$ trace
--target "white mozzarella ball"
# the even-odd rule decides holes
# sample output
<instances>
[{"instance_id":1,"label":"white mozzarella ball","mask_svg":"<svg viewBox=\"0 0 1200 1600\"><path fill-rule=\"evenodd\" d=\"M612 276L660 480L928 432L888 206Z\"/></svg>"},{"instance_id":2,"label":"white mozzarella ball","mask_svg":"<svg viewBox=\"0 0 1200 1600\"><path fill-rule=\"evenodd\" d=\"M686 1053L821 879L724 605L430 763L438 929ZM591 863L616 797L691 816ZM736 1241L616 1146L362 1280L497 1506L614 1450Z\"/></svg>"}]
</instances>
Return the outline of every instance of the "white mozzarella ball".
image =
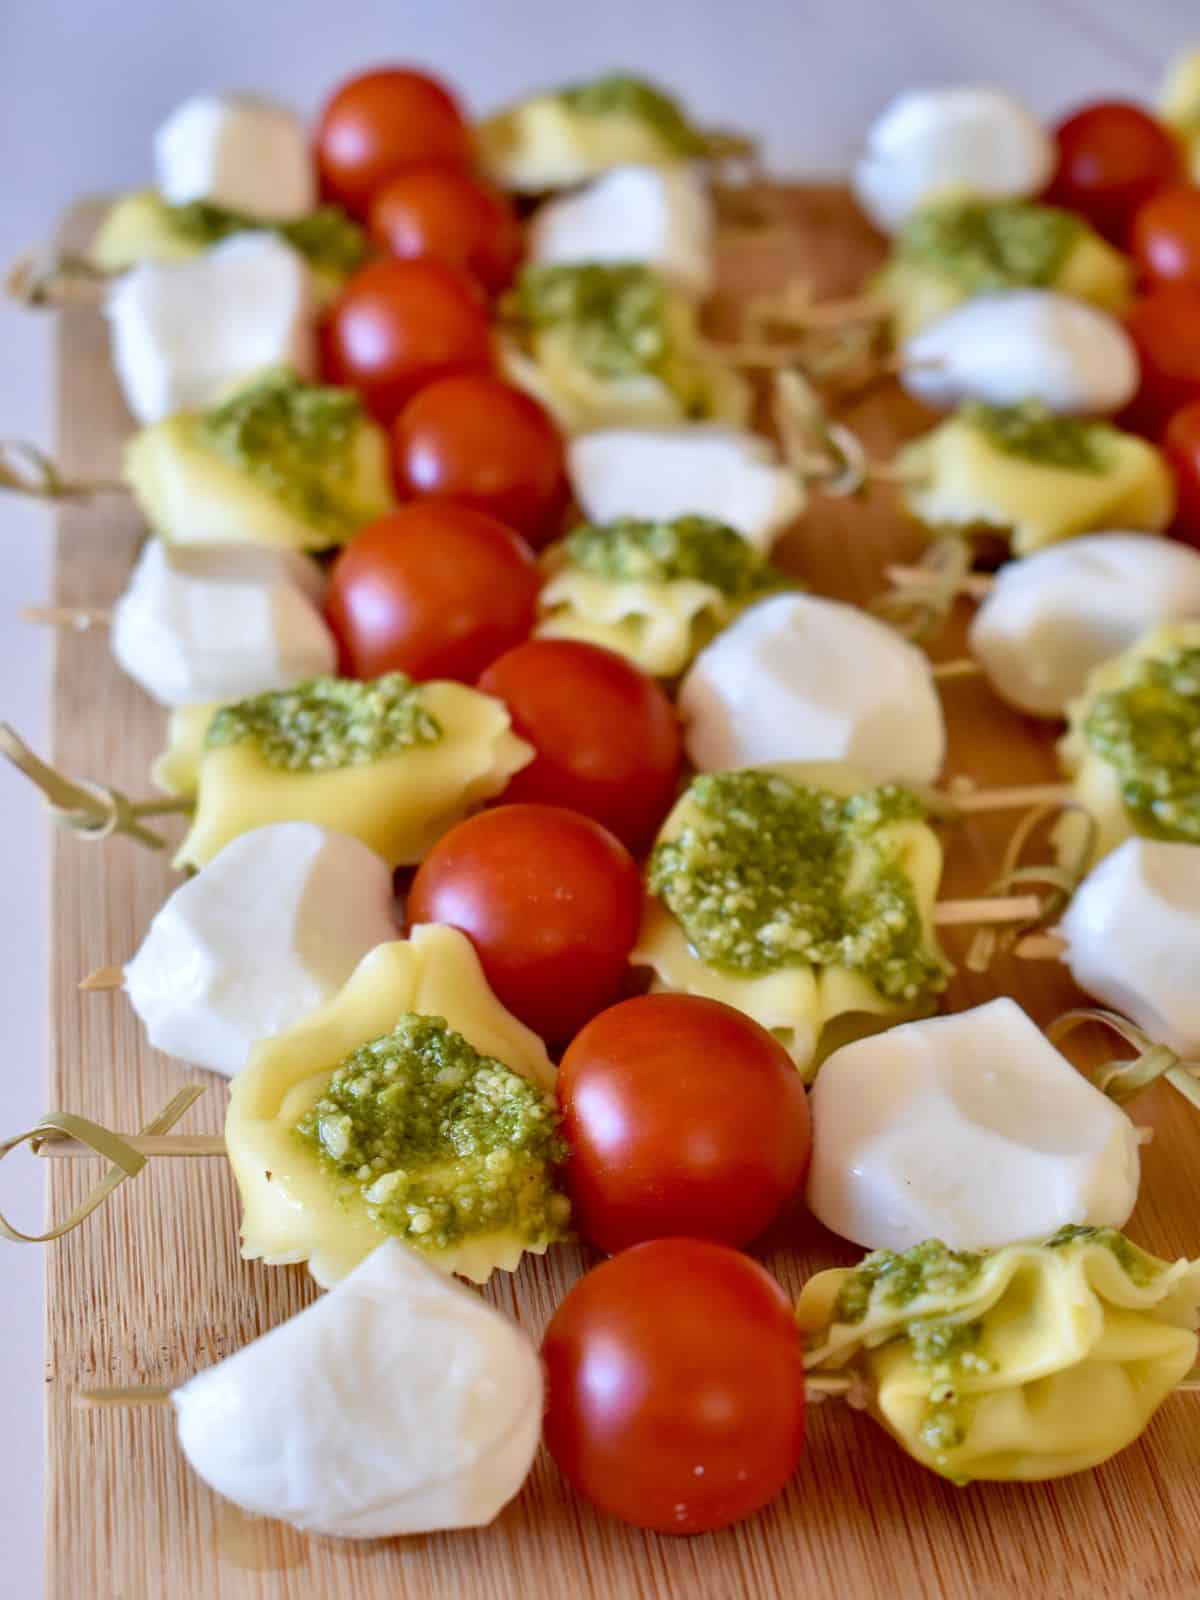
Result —
<instances>
[{"instance_id":1,"label":"white mozzarella ball","mask_svg":"<svg viewBox=\"0 0 1200 1600\"><path fill-rule=\"evenodd\" d=\"M316 176L307 132L301 119L286 107L247 94L198 95L180 104L159 128L153 140L157 187L169 204L204 202L250 217L275 221L292 220L310 213L317 203Z\"/></svg>"},{"instance_id":2,"label":"white mozzarella ball","mask_svg":"<svg viewBox=\"0 0 1200 1600\"><path fill-rule=\"evenodd\" d=\"M842 762L876 782L932 784L944 762L946 738L942 706L927 657L892 629L855 607L811 596L784 594L762 601L745 612L697 657L683 681L678 702L686 724L685 743L689 757L699 771L717 771L778 762Z\"/></svg>"},{"instance_id":3,"label":"white mozzarella ball","mask_svg":"<svg viewBox=\"0 0 1200 1600\"><path fill-rule=\"evenodd\" d=\"M304 377L316 376L315 322L308 269L302 257L272 233L237 234L198 256L179 262L143 262L120 277L105 301L113 363L129 411L143 424L155 423L178 411L204 409L219 401L235 381L266 368L288 366Z\"/></svg>"},{"instance_id":4,"label":"white mozzarella ball","mask_svg":"<svg viewBox=\"0 0 1200 1600\"><path fill-rule=\"evenodd\" d=\"M578 435L568 440L568 473L575 497L588 520L603 524L627 517L666 521L690 514L705 514L732 527L764 555L784 528L803 511L805 496L796 475L780 463L768 443L754 434L716 425L697 424L673 429L605 429Z\"/></svg>"},{"instance_id":5,"label":"white mozzarella ball","mask_svg":"<svg viewBox=\"0 0 1200 1600\"><path fill-rule=\"evenodd\" d=\"M1154 1041L1189 1059L1200 1059L1200 846L1131 836L1101 861L1077 890L1057 931L1067 944L1066 960L1077 984L1090 995L1133 1020Z\"/></svg>"},{"instance_id":6,"label":"white mozzarella ball","mask_svg":"<svg viewBox=\"0 0 1200 1600\"><path fill-rule=\"evenodd\" d=\"M853 169L852 186L860 206L884 233L895 233L924 204L949 190L969 191L983 198L1025 198L1040 193L1051 175L1056 157L1052 139L1026 107L1006 92L986 85L907 90L891 103L869 128L865 148Z\"/></svg>"},{"instance_id":7,"label":"white mozzarella ball","mask_svg":"<svg viewBox=\"0 0 1200 1600\"><path fill-rule=\"evenodd\" d=\"M526 1333L469 1289L455 1282L398 1241L389 1239L317 1302L172 1392L179 1442L192 1467L212 1488L249 1513L277 1518L309 1533L365 1539L486 1525L519 1492L530 1469L540 1438L544 1388L537 1350Z\"/></svg>"},{"instance_id":8,"label":"white mozzarella ball","mask_svg":"<svg viewBox=\"0 0 1200 1600\"><path fill-rule=\"evenodd\" d=\"M932 407L951 409L973 400L1003 407L1035 399L1056 413L1104 415L1118 411L1132 399L1139 381L1139 362L1133 342L1119 322L1106 312L1065 295L1044 290L1032 289L976 296L931 323L906 341L901 352L901 382L908 392Z\"/></svg>"},{"instance_id":9,"label":"white mozzarella ball","mask_svg":"<svg viewBox=\"0 0 1200 1600\"><path fill-rule=\"evenodd\" d=\"M189 549L171 549L153 538L144 546L127 588L114 609L111 639L113 654L124 671L160 703L171 707L237 700L336 670L336 643L318 608L322 577L315 564L293 552Z\"/></svg>"},{"instance_id":10,"label":"white mozzarella ball","mask_svg":"<svg viewBox=\"0 0 1200 1600\"><path fill-rule=\"evenodd\" d=\"M366 952L397 937L391 869L361 841L305 822L287 822L256 829L232 841L197 874L175 890L156 915L141 946L124 971L125 989L154 1047L187 1062L231 1076L240 1071L253 1044L295 1024L330 998L343 985Z\"/></svg>"},{"instance_id":11,"label":"white mozzarella ball","mask_svg":"<svg viewBox=\"0 0 1200 1600\"><path fill-rule=\"evenodd\" d=\"M1089 673L1102 662L1126 650L1151 629L1163 623L1200 617L1200 554L1179 543L1149 535L1112 532L1069 539L1002 567L972 620L968 644L999 696L1018 708L1039 716L1058 717L1083 690Z\"/></svg>"},{"instance_id":12,"label":"white mozzarella ball","mask_svg":"<svg viewBox=\"0 0 1200 1600\"><path fill-rule=\"evenodd\" d=\"M830 1230L866 1248L903 1251L933 1236L954 1249L984 1249L1051 1234L1066 1223L1121 1226L1133 1210L1139 1182L1138 1134L1129 1117L1067 1062L1012 999L999 999L963 1013L909 1023L841 1048L825 1060L812 1093L813 1144L808 1186L808 1207Z\"/></svg>"},{"instance_id":13,"label":"white mozzarella ball","mask_svg":"<svg viewBox=\"0 0 1200 1600\"><path fill-rule=\"evenodd\" d=\"M664 168L631 166L614 169L580 190L542 205L535 214L529 230L529 260L538 264L565 264L635 262L651 266L687 294L702 298L711 291L713 274L714 217L705 179L687 166Z\"/></svg>"}]
</instances>

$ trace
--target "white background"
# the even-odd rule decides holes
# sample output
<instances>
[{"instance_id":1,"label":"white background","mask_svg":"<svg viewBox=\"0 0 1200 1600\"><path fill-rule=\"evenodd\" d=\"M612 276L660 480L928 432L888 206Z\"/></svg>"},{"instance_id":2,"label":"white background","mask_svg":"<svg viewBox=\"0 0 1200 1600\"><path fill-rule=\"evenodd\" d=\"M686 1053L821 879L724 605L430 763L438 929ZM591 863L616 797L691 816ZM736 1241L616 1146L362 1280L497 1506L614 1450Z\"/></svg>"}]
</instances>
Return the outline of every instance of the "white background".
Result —
<instances>
[{"instance_id":1,"label":"white background","mask_svg":"<svg viewBox=\"0 0 1200 1600\"><path fill-rule=\"evenodd\" d=\"M1013 87L1048 116L1103 94L1148 97L1172 53L1200 37L1200 4L1189 0L740 0L459 0L0 0L0 264L49 231L58 212L80 193L144 184L148 177L150 131L177 101L197 88L256 88L313 109L333 83L356 69L386 61L425 63L445 75L477 111L527 89L622 66L644 70L678 91L705 120L755 130L781 173L827 173L844 169L869 118L899 87L919 82L991 80ZM44 824L20 779L0 771L0 1134L26 1126L43 1109L44 995ZM41 1592L41 1264L37 1250L0 1244L0 1587L6 1600L35 1600ZM0 505L4 603L0 608L0 714L36 741L44 734L45 650L39 632L14 620L17 606L46 593L49 524L45 513L7 498ZM0 435L50 440L50 325L43 317L0 308ZM29 1160L11 1174L0 1169L0 1205L27 1220L40 1215L37 1176Z\"/></svg>"}]
</instances>

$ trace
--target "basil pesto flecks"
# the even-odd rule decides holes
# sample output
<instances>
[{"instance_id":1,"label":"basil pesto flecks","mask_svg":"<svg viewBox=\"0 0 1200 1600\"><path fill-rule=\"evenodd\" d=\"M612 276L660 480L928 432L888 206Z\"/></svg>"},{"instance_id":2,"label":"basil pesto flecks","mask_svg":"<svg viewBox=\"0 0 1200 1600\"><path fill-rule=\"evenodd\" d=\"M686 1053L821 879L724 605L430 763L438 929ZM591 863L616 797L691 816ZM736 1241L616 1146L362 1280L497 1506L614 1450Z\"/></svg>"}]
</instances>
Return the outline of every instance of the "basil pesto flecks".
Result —
<instances>
[{"instance_id":1,"label":"basil pesto flecks","mask_svg":"<svg viewBox=\"0 0 1200 1600\"><path fill-rule=\"evenodd\" d=\"M268 231L283 239L316 270L348 276L366 260L370 250L366 233L337 206L327 205L306 216L286 222L273 222L247 216L204 201L166 206L170 228L180 236L207 248L240 233Z\"/></svg>"},{"instance_id":2,"label":"basil pesto flecks","mask_svg":"<svg viewBox=\"0 0 1200 1600\"><path fill-rule=\"evenodd\" d=\"M505 1231L532 1245L563 1236L569 1205L555 1187L555 1167L566 1157L552 1096L499 1062L480 1054L441 1018L408 1013L390 1033L362 1045L336 1067L323 1094L297 1125L297 1133L332 1175L359 1193L378 1224L419 1248L440 1252L469 1237Z\"/></svg>"},{"instance_id":3,"label":"basil pesto flecks","mask_svg":"<svg viewBox=\"0 0 1200 1600\"><path fill-rule=\"evenodd\" d=\"M963 420L984 434L992 445L1003 452L1042 465L1100 475L1107 471L1111 463L1109 444L1113 430L1106 424L1082 418L1055 414L1039 402L1031 400L1012 406L994 406L976 402L963 407L960 413Z\"/></svg>"},{"instance_id":4,"label":"basil pesto flecks","mask_svg":"<svg viewBox=\"0 0 1200 1600\"><path fill-rule=\"evenodd\" d=\"M1044 1242L1047 1249L1063 1249L1078 1244L1088 1244L1102 1247L1112 1254L1130 1282L1143 1288L1160 1276L1166 1264L1136 1246L1118 1230L1111 1227L1069 1224L1059 1229L1057 1233Z\"/></svg>"},{"instance_id":5,"label":"basil pesto flecks","mask_svg":"<svg viewBox=\"0 0 1200 1600\"><path fill-rule=\"evenodd\" d=\"M660 276L642 264L530 265L523 270L515 292L514 307L518 319L533 331L558 330L568 335L577 358L594 374L611 379L658 371L671 353L667 290Z\"/></svg>"},{"instance_id":6,"label":"basil pesto flecks","mask_svg":"<svg viewBox=\"0 0 1200 1600\"><path fill-rule=\"evenodd\" d=\"M306 384L288 370L274 370L261 376L198 419L200 441L233 465L255 477L279 499L295 507L305 519L328 533L332 542L340 542L357 530L363 518L357 508L345 504L345 494L354 471L357 433L364 417L359 396L345 389Z\"/></svg>"},{"instance_id":7,"label":"basil pesto flecks","mask_svg":"<svg viewBox=\"0 0 1200 1600\"><path fill-rule=\"evenodd\" d=\"M557 98L574 112L586 116L624 116L643 123L651 128L673 154L685 159L703 154L706 148L706 140L689 122L675 100L647 81L623 73L612 73L585 84L566 88L558 92Z\"/></svg>"},{"instance_id":8,"label":"basil pesto flecks","mask_svg":"<svg viewBox=\"0 0 1200 1600\"><path fill-rule=\"evenodd\" d=\"M658 843L648 866L649 888L664 901L700 958L712 967L751 976L800 965L837 966L860 972L887 1000L911 1003L945 986L943 965L927 947L914 891L886 831L895 823L924 820L926 810L915 796L900 788L879 786L845 799L768 772L744 771L704 775L694 780L687 793L686 819L676 837Z\"/></svg>"},{"instance_id":9,"label":"basil pesto flecks","mask_svg":"<svg viewBox=\"0 0 1200 1600\"><path fill-rule=\"evenodd\" d=\"M1146 832L1172 839L1200 844L1200 648L1176 649L1161 658L1143 657L1122 686L1096 696L1087 712L1082 731L1090 747L1117 771L1124 805Z\"/></svg>"},{"instance_id":10,"label":"basil pesto flecks","mask_svg":"<svg viewBox=\"0 0 1200 1600\"><path fill-rule=\"evenodd\" d=\"M436 743L442 736L441 724L423 707L420 686L414 686L404 674L393 673L368 682L322 676L284 690L270 691L219 709L208 726L204 745L211 750L251 740L267 764L280 770L318 772L368 764L402 750Z\"/></svg>"},{"instance_id":11,"label":"basil pesto flecks","mask_svg":"<svg viewBox=\"0 0 1200 1600\"><path fill-rule=\"evenodd\" d=\"M983 202L972 200L947 202L919 211L905 226L895 242L898 258L945 273L972 295L1011 288L1053 285L1083 230L1082 221L1066 211L1022 201Z\"/></svg>"},{"instance_id":12,"label":"basil pesto flecks","mask_svg":"<svg viewBox=\"0 0 1200 1600\"><path fill-rule=\"evenodd\" d=\"M987 1258L984 1253L953 1251L938 1239L923 1242L902 1253L884 1249L869 1254L842 1282L834 1307L834 1321L852 1324L862 1322L876 1301L889 1310L901 1308L922 1297L932 1295L954 1297L972 1286Z\"/></svg>"},{"instance_id":13,"label":"basil pesto flecks","mask_svg":"<svg viewBox=\"0 0 1200 1600\"><path fill-rule=\"evenodd\" d=\"M750 543L728 525L702 515L688 515L669 521L648 521L625 517L603 525L585 524L572 531L563 544L568 563L579 570L616 582L669 583L686 579L705 583L731 599L744 599L786 582L785 578L768 566Z\"/></svg>"}]
</instances>

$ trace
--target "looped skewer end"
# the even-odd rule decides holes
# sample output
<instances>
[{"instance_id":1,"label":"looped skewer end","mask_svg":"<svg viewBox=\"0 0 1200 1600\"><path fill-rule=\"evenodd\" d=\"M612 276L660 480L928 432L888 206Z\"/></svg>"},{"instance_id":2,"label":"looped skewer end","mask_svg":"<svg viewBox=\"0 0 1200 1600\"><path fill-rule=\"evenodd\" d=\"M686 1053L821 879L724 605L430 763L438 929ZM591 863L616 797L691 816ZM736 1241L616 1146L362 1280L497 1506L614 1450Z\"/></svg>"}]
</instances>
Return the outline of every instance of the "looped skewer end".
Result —
<instances>
[{"instance_id":1,"label":"looped skewer end","mask_svg":"<svg viewBox=\"0 0 1200 1600\"><path fill-rule=\"evenodd\" d=\"M923 642L935 636L946 623L959 596L970 593L972 553L969 541L958 535L945 535L930 543L915 567L900 569L906 575L900 581L889 568L889 588L871 602L870 610L889 623L913 642Z\"/></svg>"},{"instance_id":2,"label":"looped skewer end","mask_svg":"<svg viewBox=\"0 0 1200 1600\"><path fill-rule=\"evenodd\" d=\"M1031 883L1045 886L1036 915L1024 922L1014 921L1004 928L980 927L965 960L969 971L980 973L986 971L999 951L1011 949L1022 937L1045 929L1058 919L1087 871L1094 851L1096 824L1091 814L1074 802L1054 801L1034 807L1017 825L1006 848L1000 874L988 888L989 895L1006 895ZM1044 823L1068 811L1078 812L1085 822L1069 860L1021 865L1021 859L1031 838Z\"/></svg>"},{"instance_id":3,"label":"looped skewer end","mask_svg":"<svg viewBox=\"0 0 1200 1600\"><path fill-rule=\"evenodd\" d=\"M869 461L861 441L848 427L832 420L808 378L793 367L775 374L772 408L785 462L806 486L819 487L822 493L835 497L847 497L862 491L870 479L879 476L879 469Z\"/></svg>"},{"instance_id":4,"label":"looped skewer end","mask_svg":"<svg viewBox=\"0 0 1200 1600\"><path fill-rule=\"evenodd\" d=\"M51 457L29 441L3 439L0 443L0 489L33 498L52 502L89 499L100 494L128 493L126 486L118 481L76 481L66 477Z\"/></svg>"},{"instance_id":5,"label":"looped skewer end","mask_svg":"<svg viewBox=\"0 0 1200 1600\"><path fill-rule=\"evenodd\" d=\"M74 1139L111 1163L110 1170L64 1220L40 1234L27 1234L15 1228L0 1214L0 1236L17 1243L45 1243L54 1241L77 1228L126 1180L137 1176L145 1166L147 1157L126 1138L86 1118L67 1112L49 1112L33 1128L0 1144L0 1159L22 1144L28 1143L36 1154L48 1141L64 1138ZM154 1119L141 1130L141 1136L166 1133L205 1091L203 1085L192 1085L180 1091Z\"/></svg>"},{"instance_id":6,"label":"looped skewer end","mask_svg":"<svg viewBox=\"0 0 1200 1600\"><path fill-rule=\"evenodd\" d=\"M15 261L5 278L5 292L26 307L53 309L71 305L94 306L100 303L111 275L95 265L86 256L35 249L25 253Z\"/></svg>"},{"instance_id":7,"label":"looped skewer end","mask_svg":"<svg viewBox=\"0 0 1200 1600\"><path fill-rule=\"evenodd\" d=\"M1200 1063L1185 1061L1167 1046L1155 1043L1145 1032L1120 1014L1101 1008L1076 1008L1057 1018L1047 1029L1047 1035L1056 1046L1078 1027L1090 1023L1102 1025L1116 1033L1138 1053L1132 1061L1110 1061L1093 1071L1091 1077L1096 1086L1119 1104L1124 1104L1163 1077L1195 1107L1200 1110Z\"/></svg>"}]
</instances>

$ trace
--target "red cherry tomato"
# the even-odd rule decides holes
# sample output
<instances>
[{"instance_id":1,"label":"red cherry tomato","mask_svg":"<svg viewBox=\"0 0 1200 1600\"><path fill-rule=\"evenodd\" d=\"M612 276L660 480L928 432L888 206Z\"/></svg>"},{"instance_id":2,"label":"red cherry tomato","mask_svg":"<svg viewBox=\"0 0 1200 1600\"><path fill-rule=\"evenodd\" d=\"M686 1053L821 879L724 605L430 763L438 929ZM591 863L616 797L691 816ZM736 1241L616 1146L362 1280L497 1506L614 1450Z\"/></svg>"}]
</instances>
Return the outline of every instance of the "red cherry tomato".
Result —
<instances>
[{"instance_id":1,"label":"red cherry tomato","mask_svg":"<svg viewBox=\"0 0 1200 1600\"><path fill-rule=\"evenodd\" d=\"M451 830L437 843L418 870L410 890L408 909L410 923L440 923L458 927L473 941L490 984L503 1005L552 1044L562 1042L619 995L641 918L642 885L636 864L616 838L591 819L559 807L536 805L502 805L474 816Z\"/></svg>"},{"instance_id":2,"label":"red cherry tomato","mask_svg":"<svg viewBox=\"0 0 1200 1600\"><path fill-rule=\"evenodd\" d=\"M1196 399L1179 411L1170 419L1164 434L1164 450L1175 474L1178 498L1173 533L1200 549L1200 399Z\"/></svg>"},{"instance_id":3,"label":"red cherry tomato","mask_svg":"<svg viewBox=\"0 0 1200 1600\"><path fill-rule=\"evenodd\" d=\"M409 167L374 192L369 211L370 232L383 248L400 258L429 257L439 259L473 276L489 293L496 294L510 283L523 247L516 213L506 197L460 170L440 164Z\"/></svg>"},{"instance_id":4,"label":"red cherry tomato","mask_svg":"<svg viewBox=\"0 0 1200 1600\"><path fill-rule=\"evenodd\" d=\"M445 678L473 682L488 664L526 636L533 624L539 575L532 553L518 535L495 519L451 503L417 503L379 519L361 530L338 555L331 569L325 612L339 644L343 672L366 680L397 669L416 679Z\"/></svg>"},{"instance_id":5,"label":"red cherry tomato","mask_svg":"<svg viewBox=\"0 0 1200 1600\"><path fill-rule=\"evenodd\" d=\"M679 1534L712 1531L748 1516L772 1499L793 1475L803 1451L805 1384L801 1344L786 1295L764 1269L738 1251L704 1240L672 1239L637 1245L595 1268L570 1289L546 1329L542 1350L549 1386L543 1436L556 1463L573 1485L601 1509L638 1526Z\"/></svg>"},{"instance_id":6,"label":"red cherry tomato","mask_svg":"<svg viewBox=\"0 0 1200 1600\"><path fill-rule=\"evenodd\" d=\"M1200 397L1200 288L1185 283L1156 287L1133 303L1124 321L1139 353L1140 379L1138 393L1121 419L1130 427L1156 438L1172 414L1193 398Z\"/></svg>"},{"instance_id":7,"label":"red cherry tomato","mask_svg":"<svg viewBox=\"0 0 1200 1600\"><path fill-rule=\"evenodd\" d=\"M451 499L497 516L523 534L537 548L557 533L568 497L564 443L555 422L532 397L494 376L474 374L443 379L426 387L411 400L395 421L393 432L394 465L399 489L413 496Z\"/></svg>"},{"instance_id":8,"label":"red cherry tomato","mask_svg":"<svg viewBox=\"0 0 1200 1600\"><path fill-rule=\"evenodd\" d=\"M1131 235L1131 249L1143 277L1155 282L1184 282L1200 288L1200 187L1175 186L1155 194L1139 208L1134 218Z\"/></svg>"},{"instance_id":9,"label":"red cherry tomato","mask_svg":"<svg viewBox=\"0 0 1200 1600\"><path fill-rule=\"evenodd\" d=\"M1115 101L1090 104L1062 122L1054 132L1058 151L1057 167L1046 198L1083 216L1099 231L1118 244L1124 244L1134 213L1153 193L1181 178L1181 158L1176 140L1164 126L1136 105Z\"/></svg>"},{"instance_id":10,"label":"red cherry tomato","mask_svg":"<svg viewBox=\"0 0 1200 1600\"><path fill-rule=\"evenodd\" d=\"M413 164L434 161L467 167L472 161L471 135L461 110L451 93L437 80L409 69L391 68L369 72L344 83L327 102L320 117L316 138L316 157L324 193L356 215L365 215L372 193L396 173Z\"/></svg>"},{"instance_id":11,"label":"red cherry tomato","mask_svg":"<svg viewBox=\"0 0 1200 1600\"><path fill-rule=\"evenodd\" d=\"M614 652L587 643L534 638L499 657L480 677L478 687L502 699L509 708L516 731L537 749L537 759L515 776L505 794L505 800L546 802L577 810L604 824L637 854L651 842L673 801L682 757L682 745L676 715L668 697L654 680Z\"/></svg>"},{"instance_id":12,"label":"red cherry tomato","mask_svg":"<svg viewBox=\"0 0 1200 1600\"><path fill-rule=\"evenodd\" d=\"M370 411L382 422L389 423L419 388L452 373L489 370L492 360L492 347L485 305L475 283L439 260L387 260L370 262L348 281L331 308L325 327L324 352L333 382L358 389Z\"/></svg>"},{"instance_id":13,"label":"red cherry tomato","mask_svg":"<svg viewBox=\"0 0 1200 1600\"><path fill-rule=\"evenodd\" d=\"M764 1230L800 1188L809 1159L810 1121L803 1081L783 1047L751 1018L719 1002L690 995L662 994L629 999L596 1016L574 1039L563 1058L557 1084L569 1152L566 1175L576 1225L584 1238L609 1253L651 1239L685 1235L742 1247Z\"/></svg>"}]
</instances>

